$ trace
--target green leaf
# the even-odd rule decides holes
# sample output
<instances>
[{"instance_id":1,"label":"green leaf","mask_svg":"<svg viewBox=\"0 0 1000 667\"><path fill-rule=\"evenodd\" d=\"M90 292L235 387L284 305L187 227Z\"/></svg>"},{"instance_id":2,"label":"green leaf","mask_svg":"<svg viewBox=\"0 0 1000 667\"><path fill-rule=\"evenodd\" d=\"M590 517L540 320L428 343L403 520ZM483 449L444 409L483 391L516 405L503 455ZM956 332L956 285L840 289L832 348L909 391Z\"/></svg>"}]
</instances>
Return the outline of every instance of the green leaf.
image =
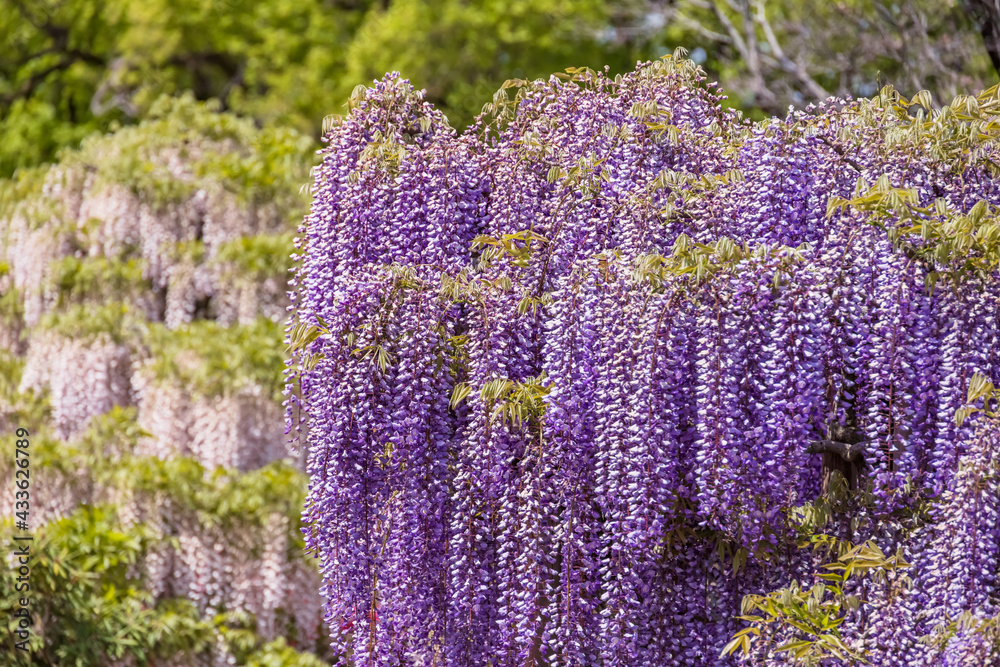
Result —
<instances>
[{"instance_id":1,"label":"green leaf","mask_svg":"<svg viewBox=\"0 0 1000 667\"><path fill-rule=\"evenodd\" d=\"M815 642L802 640L797 640L786 643L779 646L774 650L777 652L782 652L795 651L804 648L811 648Z\"/></svg>"},{"instance_id":2,"label":"green leaf","mask_svg":"<svg viewBox=\"0 0 1000 667\"><path fill-rule=\"evenodd\" d=\"M742 649L744 655L749 654L749 643L746 636L740 636L733 639L723 647L722 651L720 654L720 658L724 658L734 652L739 648Z\"/></svg>"},{"instance_id":3,"label":"green leaf","mask_svg":"<svg viewBox=\"0 0 1000 667\"><path fill-rule=\"evenodd\" d=\"M971 415L982 411L978 408L970 406L966 406L955 411L955 423L956 427L962 427L965 422Z\"/></svg>"},{"instance_id":4,"label":"green leaf","mask_svg":"<svg viewBox=\"0 0 1000 667\"><path fill-rule=\"evenodd\" d=\"M452 410L456 409L461 403L471 392L471 386L466 382L460 382L455 385L452 392L449 405Z\"/></svg>"},{"instance_id":5,"label":"green leaf","mask_svg":"<svg viewBox=\"0 0 1000 667\"><path fill-rule=\"evenodd\" d=\"M975 372L970 380L967 392L967 402L972 403L993 391L993 385L984 373Z\"/></svg>"},{"instance_id":6,"label":"green leaf","mask_svg":"<svg viewBox=\"0 0 1000 667\"><path fill-rule=\"evenodd\" d=\"M740 570L744 568L746 564L748 555L748 550L744 547L739 548L734 555L732 567L734 575L738 574Z\"/></svg>"}]
</instances>

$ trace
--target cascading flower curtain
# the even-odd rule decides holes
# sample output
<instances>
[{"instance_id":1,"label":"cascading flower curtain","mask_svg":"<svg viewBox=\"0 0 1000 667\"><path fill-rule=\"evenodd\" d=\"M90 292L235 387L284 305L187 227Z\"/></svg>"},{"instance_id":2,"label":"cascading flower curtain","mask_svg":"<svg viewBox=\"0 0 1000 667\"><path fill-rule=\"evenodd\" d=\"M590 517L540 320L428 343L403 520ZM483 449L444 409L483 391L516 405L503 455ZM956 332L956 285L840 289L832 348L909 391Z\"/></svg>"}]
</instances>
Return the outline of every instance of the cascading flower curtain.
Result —
<instances>
[{"instance_id":1,"label":"cascading flower curtain","mask_svg":"<svg viewBox=\"0 0 1000 667\"><path fill-rule=\"evenodd\" d=\"M890 90L874 100L835 100L756 125L723 107L723 94L691 62L671 56L619 77L580 69L537 82L509 82L462 135L397 73L356 92L350 113L330 128L313 188L314 203L299 232L288 330L287 423L308 454L307 545L320 559L332 639L350 665L729 665L720 650L739 627L740 598L814 576L818 557L796 546L799 528L793 510L822 494L829 471L810 444L847 431L866 449L856 486L871 490L870 503L824 528L839 538L906 550L915 564L913 590L885 612L903 624L848 621L844 640L866 649L873 665L925 664L933 649L916 639L967 608L989 615L996 605L998 518L970 480L993 469L974 435L978 417L959 425L954 418L975 372L1000 384L1000 279L984 248L1000 201L993 143L971 139L961 119L943 114L941 131L911 116ZM899 519L933 504L920 530L898 530ZM974 543L984 566L972 575L957 550ZM766 649L741 659L758 664L786 664ZM939 583L940 568L952 568L969 589Z\"/></svg>"}]
</instances>

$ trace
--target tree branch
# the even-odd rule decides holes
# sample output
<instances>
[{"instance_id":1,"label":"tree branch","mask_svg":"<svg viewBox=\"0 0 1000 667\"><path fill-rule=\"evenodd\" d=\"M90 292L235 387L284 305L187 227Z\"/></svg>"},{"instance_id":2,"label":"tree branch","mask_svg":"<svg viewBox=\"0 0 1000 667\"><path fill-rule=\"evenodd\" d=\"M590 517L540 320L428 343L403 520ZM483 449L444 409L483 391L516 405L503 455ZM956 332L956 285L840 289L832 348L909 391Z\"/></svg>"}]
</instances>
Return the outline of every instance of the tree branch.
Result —
<instances>
[{"instance_id":1,"label":"tree branch","mask_svg":"<svg viewBox=\"0 0 1000 667\"><path fill-rule=\"evenodd\" d=\"M829 440L821 440L810 442L806 452L812 454L821 453L819 454L828 453L836 454L846 461L853 462L864 463L865 448L866 442L852 444Z\"/></svg>"},{"instance_id":2,"label":"tree branch","mask_svg":"<svg viewBox=\"0 0 1000 667\"><path fill-rule=\"evenodd\" d=\"M995 70L1000 74L1000 0L963 0L963 5L976 24L978 28L988 54Z\"/></svg>"},{"instance_id":3,"label":"tree branch","mask_svg":"<svg viewBox=\"0 0 1000 667\"><path fill-rule=\"evenodd\" d=\"M786 55L778 41L771 25L766 17L763 0L754 0L755 8L755 20L761 27L775 57L786 72L794 74L817 100L825 100L830 94L812 78L801 63L793 61Z\"/></svg>"},{"instance_id":4,"label":"tree branch","mask_svg":"<svg viewBox=\"0 0 1000 667\"><path fill-rule=\"evenodd\" d=\"M15 100L30 96L39 85L50 75L58 71L66 69L76 61L72 59L64 59L57 63L34 74L25 81L18 89L7 94L0 98L0 104L6 106L12 104Z\"/></svg>"},{"instance_id":5,"label":"tree branch","mask_svg":"<svg viewBox=\"0 0 1000 667\"><path fill-rule=\"evenodd\" d=\"M826 145L834 150L841 158L845 162L859 173L863 173L863 170L859 164L847 155L845 151L842 148L831 142L822 134L817 135Z\"/></svg>"},{"instance_id":6,"label":"tree branch","mask_svg":"<svg viewBox=\"0 0 1000 667\"><path fill-rule=\"evenodd\" d=\"M695 31L705 38L712 41L724 44L732 44L734 43L731 37L727 35L713 31L698 21L679 12L674 15L674 19L684 27Z\"/></svg>"},{"instance_id":7,"label":"tree branch","mask_svg":"<svg viewBox=\"0 0 1000 667\"><path fill-rule=\"evenodd\" d=\"M743 28L747 54L746 62L752 78L756 93L762 97L774 98L764 81L760 60L760 50L749 2L751 0L740 0L740 10L743 20Z\"/></svg>"},{"instance_id":8,"label":"tree branch","mask_svg":"<svg viewBox=\"0 0 1000 667\"><path fill-rule=\"evenodd\" d=\"M747 45L742 36L735 26L721 9L716 2L710 2L711 8L719 21L729 34L733 44L745 62L749 60L749 53Z\"/></svg>"}]
</instances>

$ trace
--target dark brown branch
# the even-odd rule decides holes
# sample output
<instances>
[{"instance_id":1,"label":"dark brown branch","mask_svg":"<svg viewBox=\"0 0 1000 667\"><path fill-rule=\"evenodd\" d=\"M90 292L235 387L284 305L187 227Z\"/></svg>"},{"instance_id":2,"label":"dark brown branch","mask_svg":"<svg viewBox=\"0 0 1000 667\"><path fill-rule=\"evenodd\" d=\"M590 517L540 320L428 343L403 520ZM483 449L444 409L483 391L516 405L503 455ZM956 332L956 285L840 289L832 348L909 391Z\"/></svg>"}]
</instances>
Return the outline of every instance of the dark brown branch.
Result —
<instances>
[{"instance_id":1,"label":"dark brown branch","mask_svg":"<svg viewBox=\"0 0 1000 667\"><path fill-rule=\"evenodd\" d=\"M60 53L61 51L58 47L52 46L30 54L19 60L14 70L19 69L27 65L32 61L49 54Z\"/></svg>"},{"instance_id":2,"label":"dark brown branch","mask_svg":"<svg viewBox=\"0 0 1000 667\"><path fill-rule=\"evenodd\" d=\"M15 100L30 96L39 85L50 75L58 71L65 70L76 61L72 59L59 61L60 62L36 73L30 77L16 90L0 98L0 103L6 106L14 102Z\"/></svg>"},{"instance_id":3,"label":"dark brown branch","mask_svg":"<svg viewBox=\"0 0 1000 667\"><path fill-rule=\"evenodd\" d=\"M995 70L1000 74L1000 4L993 0L963 0L963 5L967 13L976 25L983 40L984 45Z\"/></svg>"},{"instance_id":4,"label":"dark brown branch","mask_svg":"<svg viewBox=\"0 0 1000 667\"><path fill-rule=\"evenodd\" d=\"M863 171L860 165L846 154L846 152L840 147L830 141L824 135L817 135L826 145L834 150L841 158L846 163L860 173Z\"/></svg>"},{"instance_id":5,"label":"dark brown branch","mask_svg":"<svg viewBox=\"0 0 1000 667\"><path fill-rule=\"evenodd\" d=\"M868 467L865 458L865 446L864 442L847 443L835 440L826 439L810 442L807 449L807 453L822 455L822 470L821 491L824 495L830 492L833 472L838 472L842 475L850 490L856 490L859 486L859 479L862 473Z\"/></svg>"},{"instance_id":6,"label":"dark brown branch","mask_svg":"<svg viewBox=\"0 0 1000 667\"><path fill-rule=\"evenodd\" d=\"M821 440L810 442L806 452L812 454L821 453L819 454L828 453L836 454L846 461L854 462L858 459L860 463L864 463L865 447L865 442L852 444L829 440Z\"/></svg>"},{"instance_id":7,"label":"dark brown branch","mask_svg":"<svg viewBox=\"0 0 1000 667\"><path fill-rule=\"evenodd\" d=\"M58 54L62 56L58 62L32 75L16 90L0 98L0 104L6 106L18 99L30 96L51 74L67 69L77 62L82 62L102 66L106 64L105 59L98 55L76 48L70 48L70 29L53 23L51 15L43 11L44 21L35 17L23 3L15 1L15 5L22 17L38 30L48 36L52 41L52 45L29 55L20 61L20 66L13 71L12 76L22 66L47 55Z\"/></svg>"},{"instance_id":8,"label":"dark brown branch","mask_svg":"<svg viewBox=\"0 0 1000 667\"><path fill-rule=\"evenodd\" d=\"M245 63L232 55L223 52L203 51L199 52L178 54L168 58L167 63L184 68L190 73L194 80L191 87L197 99L206 99L220 96L220 91L228 95L232 87L242 85L242 71ZM216 86L210 75L210 67L216 69L227 81L220 86Z\"/></svg>"},{"instance_id":9,"label":"dark brown branch","mask_svg":"<svg viewBox=\"0 0 1000 667\"><path fill-rule=\"evenodd\" d=\"M52 74L67 69L77 62L81 61L93 64L104 65L105 61L95 55L77 50L67 50L63 52L66 57L55 64L37 72L31 76L16 90L0 98L0 103L7 105L12 103L16 100L30 96L40 84Z\"/></svg>"}]
</instances>

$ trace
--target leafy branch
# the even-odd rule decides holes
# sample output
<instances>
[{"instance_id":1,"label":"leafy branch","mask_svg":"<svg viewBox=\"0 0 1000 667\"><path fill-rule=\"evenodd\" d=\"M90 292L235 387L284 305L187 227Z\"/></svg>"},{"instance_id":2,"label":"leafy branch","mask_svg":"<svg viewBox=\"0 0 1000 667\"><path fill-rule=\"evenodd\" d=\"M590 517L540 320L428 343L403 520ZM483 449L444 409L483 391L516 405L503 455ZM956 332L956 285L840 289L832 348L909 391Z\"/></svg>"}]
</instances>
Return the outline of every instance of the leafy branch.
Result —
<instances>
[{"instance_id":1,"label":"leafy branch","mask_svg":"<svg viewBox=\"0 0 1000 667\"><path fill-rule=\"evenodd\" d=\"M530 230L522 230L514 233L502 235L498 238L486 235L480 235L473 238L472 252L481 251L479 258L479 268L482 270L492 265L493 262L504 256L511 258L513 266L527 267L530 259L534 252L533 243L543 244L548 243L548 239Z\"/></svg>"},{"instance_id":2,"label":"leafy branch","mask_svg":"<svg viewBox=\"0 0 1000 667\"><path fill-rule=\"evenodd\" d=\"M748 262L768 265L775 269L773 285L776 289L780 285L784 274L788 273L793 264L801 261L811 247L806 243L794 248L780 245L770 246L765 244L751 246L745 242L741 245L729 238L723 237L708 244L694 242L684 233L677 237L670 255L650 254L640 255L636 258L632 274L635 282L648 282L655 289L660 289L668 275L690 279L697 285L703 284L719 272L736 270L741 263Z\"/></svg>"},{"instance_id":3,"label":"leafy branch","mask_svg":"<svg viewBox=\"0 0 1000 667\"><path fill-rule=\"evenodd\" d=\"M874 186L868 187L863 179L859 179L854 198L833 197L828 202L827 217L850 207L856 210L873 214L870 223L886 232L893 247L924 266L927 270L924 283L930 293L941 276L947 276L955 286L967 275L988 276L1000 266L1000 211L982 199L966 213L951 209L944 198L938 198L931 206L920 206L917 189L892 186L887 175L882 175Z\"/></svg>"},{"instance_id":4,"label":"leafy branch","mask_svg":"<svg viewBox=\"0 0 1000 667\"><path fill-rule=\"evenodd\" d=\"M544 372L538 376L521 381L499 378L487 381L480 390L480 397L490 414L491 421L498 419L505 425L518 429L526 422L540 427L546 410L545 397L551 392L551 386L545 384L546 376ZM453 410L472 393L472 386L466 382L459 382L453 389L450 405Z\"/></svg>"},{"instance_id":5,"label":"leafy branch","mask_svg":"<svg viewBox=\"0 0 1000 667\"><path fill-rule=\"evenodd\" d=\"M985 654L979 655L983 660L981 664L995 664L1000 655L1000 616L984 618L973 611L962 612L955 620L939 625L929 634L922 637L918 640L921 644L930 646L943 653L955 636L978 636L986 643L982 648Z\"/></svg>"},{"instance_id":6,"label":"leafy branch","mask_svg":"<svg viewBox=\"0 0 1000 667\"><path fill-rule=\"evenodd\" d=\"M850 612L857 610L863 602L859 596L847 593L848 583L854 576L863 574L887 581L890 574L911 566L902 557L901 549L891 556L886 556L872 540L850 549L835 562L823 565L829 572L817 576L821 581L806 589L794 580L789 586L764 595L746 595L742 602L740 619L747 621L752 625L737 632L724 648L720 658L740 650L748 656L755 640L762 636L770 637L779 632L792 633L792 639L778 646L774 651L788 654L794 663L813 667L830 658L851 664L866 663L864 652L852 648L843 642L839 629Z\"/></svg>"},{"instance_id":7,"label":"leafy branch","mask_svg":"<svg viewBox=\"0 0 1000 667\"><path fill-rule=\"evenodd\" d=\"M934 110L928 90L921 91L908 100L891 86L885 86L873 100L873 109L880 109L890 117L885 120L870 112L862 115L870 122L891 125L884 131L888 146L909 146L926 153L933 159L949 164L956 173L981 163L995 176L1000 174L1000 167L990 157L990 148L1000 136L1000 83L975 96L959 95L948 105ZM912 106L919 106L915 113L911 113Z\"/></svg>"},{"instance_id":8,"label":"leafy branch","mask_svg":"<svg viewBox=\"0 0 1000 667\"><path fill-rule=\"evenodd\" d=\"M982 373L976 372L971 378L967 392L966 405L956 411L955 418L956 427L961 427L972 414L981 413L989 418L1000 420L1000 388L995 387L988 377ZM982 408L974 405L979 399L983 399Z\"/></svg>"}]
</instances>

